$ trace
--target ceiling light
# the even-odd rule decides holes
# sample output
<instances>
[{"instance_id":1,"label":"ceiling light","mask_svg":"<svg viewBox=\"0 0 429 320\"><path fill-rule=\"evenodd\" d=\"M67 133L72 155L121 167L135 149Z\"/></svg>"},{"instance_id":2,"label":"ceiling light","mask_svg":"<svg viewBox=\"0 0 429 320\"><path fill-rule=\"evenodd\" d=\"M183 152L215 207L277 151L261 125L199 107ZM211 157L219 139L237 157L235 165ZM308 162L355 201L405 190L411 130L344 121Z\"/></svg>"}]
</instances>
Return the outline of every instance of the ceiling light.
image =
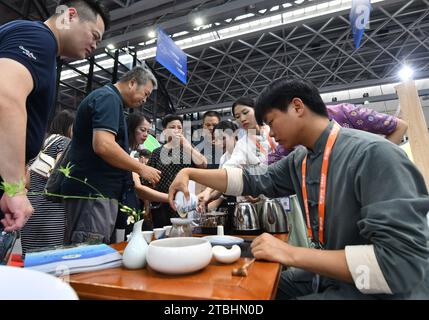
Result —
<instances>
[{"instance_id":1,"label":"ceiling light","mask_svg":"<svg viewBox=\"0 0 429 320\"><path fill-rule=\"evenodd\" d=\"M412 78L414 71L409 67L410 66L404 65L402 69L400 70L398 74L402 81L406 81L412 79Z\"/></svg>"},{"instance_id":2,"label":"ceiling light","mask_svg":"<svg viewBox=\"0 0 429 320\"><path fill-rule=\"evenodd\" d=\"M155 38L156 36L156 35L155 31L152 30L148 32L148 36L151 38Z\"/></svg>"},{"instance_id":3,"label":"ceiling light","mask_svg":"<svg viewBox=\"0 0 429 320\"><path fill-rule=\"evenodd\" d=\"M204 24L202 23L204 23L202 18L200 17L196 17L198 18L195 18L194 22L196 26L200 26Z\"/></svg>"},{"instance_id":4,"label":"ceiling light","mask_svg":"<svg viewBox=\"0 0 429 320\"><path fill-rule=\"evenodd\" d=\"M107 44L107 48L110 50L115 50L115 46L113 44L109 44L108 46Z\"/></svg>"}]
</instances>

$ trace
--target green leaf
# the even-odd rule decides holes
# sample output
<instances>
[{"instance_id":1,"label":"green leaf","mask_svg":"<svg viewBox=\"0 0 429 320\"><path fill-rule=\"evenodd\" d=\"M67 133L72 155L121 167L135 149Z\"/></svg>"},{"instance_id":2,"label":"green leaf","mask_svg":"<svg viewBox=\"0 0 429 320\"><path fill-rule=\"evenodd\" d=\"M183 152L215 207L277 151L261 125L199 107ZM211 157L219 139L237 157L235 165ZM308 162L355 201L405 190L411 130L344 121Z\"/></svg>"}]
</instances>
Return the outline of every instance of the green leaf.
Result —
<instances>
[{"instance_id":1,"label":"green leaf","mask_svg":"<svg viewBox=\"0 0 429 320\"><path fill-rule=\"evenodd\" d=\"M21 180L19 184L14 184L3 181L0 188L1 189L10 197L14 197L16 195L25 191L25 184L23 180Z\"/></svg>"},{"instance_id":2,"label":"green leaf","mask_svg":"<svg viewBox=\"0 0 429 320\"><path fill-rule=\"evenodd\" d=\"M60 167L59 171L64 174L67 178L70 178L71 168L75 165L71 165L70 161L69 163L67 163L66 167Z\"/></svg>"}]
</instances>

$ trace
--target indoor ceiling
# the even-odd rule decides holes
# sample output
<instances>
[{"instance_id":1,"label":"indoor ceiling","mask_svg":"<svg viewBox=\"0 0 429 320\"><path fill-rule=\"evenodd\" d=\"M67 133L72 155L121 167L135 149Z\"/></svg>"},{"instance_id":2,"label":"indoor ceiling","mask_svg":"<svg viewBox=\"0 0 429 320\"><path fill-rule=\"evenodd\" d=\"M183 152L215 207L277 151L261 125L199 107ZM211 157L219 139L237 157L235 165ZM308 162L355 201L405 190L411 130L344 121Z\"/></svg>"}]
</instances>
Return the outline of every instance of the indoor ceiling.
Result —
<instances>
[{"instance_id":1,"label":"indoor ceiling","mask_svg":"<svg viewBox=\"0 0 429 320\"><path fill-rule=\"evenodd\" d=\"M188 83L184 85L151 57L145 62L153 68L167 91L173 107L178 113L188 113L230 106L232 101L243 95L257 96L260 91L275 78L293 76L310 80L323 92L327 92L395 82L399 68L406 62L414 68L416 79L429 77L429 2L425 0L387 0L373 4L370 25L366 31L359 49L354 49L349 20L349 9L293 22L286 21L272 28L195 46L184 50L188 57ZM232 0L196 1L147 0L141 1L110 0L105 2L110 9L113 22L97 52L96 63L112 58L114 54L104 50L111 43L117 48L130 48L137 51L150 46L148 32L158 25L171 35L186 31L187 34L173 39L179 40L208 31L207 29L195 28L194 17L202 17L209 31L216 32L223 28L240 24L329 1L278 1ZM0 0L0 9L3 23L19 16L34 19L44 19L55 7L58 1L48 0ZM59 100L63 106L75 109L87 90L87 79L83 74L63 81L60 87ZM112 67L96 72L92 89L111 80ZM158 116L171 111L166 105L166 99L159 99ZM145 105L146 112L153 110L153 100ZM85 65L88 61L81 61L71 66L75 68ZM126 66L119 65L119 73L126 71ZM232 19L238 16L245 17L239 20Z\"/></svg>"}]
</instances>

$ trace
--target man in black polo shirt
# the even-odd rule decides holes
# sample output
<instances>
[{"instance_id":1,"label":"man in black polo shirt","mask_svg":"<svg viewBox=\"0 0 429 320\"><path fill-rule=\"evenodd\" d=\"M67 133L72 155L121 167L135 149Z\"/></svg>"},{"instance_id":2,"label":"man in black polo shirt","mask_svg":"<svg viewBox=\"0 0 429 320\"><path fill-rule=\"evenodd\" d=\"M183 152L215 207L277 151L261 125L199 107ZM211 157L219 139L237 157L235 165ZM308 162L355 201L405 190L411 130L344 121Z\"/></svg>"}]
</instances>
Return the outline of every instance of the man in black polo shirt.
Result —
<instances>
[{"instance_id":1,"label":"man in black polo shirt","mask_svg":"<svg viewBox=\"0 0 429 320\"><path fill-rule=\"evenodd\" d=\"M0 183L4 181L9 184L20 185L18 192L12 197L0 191L0 217L6 231L20 230L32 213L33 209L25 194L24 188L25 166L28 161L36 156L41 148L47 126L48 116L55 102L56 80L56 57L60 56L78 59L82 59L93 53L109 23L109 14L100 1L90 0L63 1L63 11L57 10L57 13L44 22L39 22L19 20L10 22L0 27L0 69L2 74L0 78L0 144L1 148L0 159Z\"/></svg>"},{"instance_id":2,"label":"man in black polo shirt","mask_svg":"<svg viewBox=\"0 0 429 320\"><path fill-rule=\"evenodd\" d=\"M207 158L207 169L218 169L219 165L220 158L223 154L223 152L220 148L217 153L214 142L214 128L221 120L220 114L216 111L208 111L204 113L202 119L203 123L203 129L202 136L199 142L195 144L196 149L203 155Z\"/></svg>"},{"instance_id":3,"label":"man in black polo shirt","mask_svg":"<svg viewBox=\"0 0 429 320\"><path fill-rule=\"evenodd\" d=\"M151 71L140 66L128 72L114 85L109 84L94 91L83 100L79 106L74 126L70 152L70 161L73 166L71 170L71 176L87 181L90 186L72 179L65 179L62 185L62 194L72 196L82 196L96 198L91 200L77 199L66 199L65 203L67 219L65 242L70 243L84 242L90 239L110 243L118 211L118 204L124 192L126 176L127 172L135 172L152 184L158 183L160 176L160 172L133 159L129 155L127 128L124 117L124 105L133 108L140 107L157 87L157 82Z\"/></svg>"}]
</instances>

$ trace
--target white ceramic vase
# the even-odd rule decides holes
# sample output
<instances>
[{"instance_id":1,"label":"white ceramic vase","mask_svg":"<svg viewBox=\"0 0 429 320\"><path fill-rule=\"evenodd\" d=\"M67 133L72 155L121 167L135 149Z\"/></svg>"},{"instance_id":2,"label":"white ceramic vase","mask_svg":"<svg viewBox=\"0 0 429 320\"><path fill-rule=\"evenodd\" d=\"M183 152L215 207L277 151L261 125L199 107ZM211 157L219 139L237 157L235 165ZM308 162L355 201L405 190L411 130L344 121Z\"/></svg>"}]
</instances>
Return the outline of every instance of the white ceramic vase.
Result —
<instances>
[{"instance_id":1,"label":"white ceramic vase","mask_svg":"<svg viewBox=\"0 0 429 320\"><path fill-rule=\"evenodd\" d=\"M132 236L125 249L123 255L123 264L126 268L131 269L137 269L144 268L146 264L146 257L148 245L145 239L144 240L142 229L143 219L134 224Z\"/></svg>"}]
</instances>

